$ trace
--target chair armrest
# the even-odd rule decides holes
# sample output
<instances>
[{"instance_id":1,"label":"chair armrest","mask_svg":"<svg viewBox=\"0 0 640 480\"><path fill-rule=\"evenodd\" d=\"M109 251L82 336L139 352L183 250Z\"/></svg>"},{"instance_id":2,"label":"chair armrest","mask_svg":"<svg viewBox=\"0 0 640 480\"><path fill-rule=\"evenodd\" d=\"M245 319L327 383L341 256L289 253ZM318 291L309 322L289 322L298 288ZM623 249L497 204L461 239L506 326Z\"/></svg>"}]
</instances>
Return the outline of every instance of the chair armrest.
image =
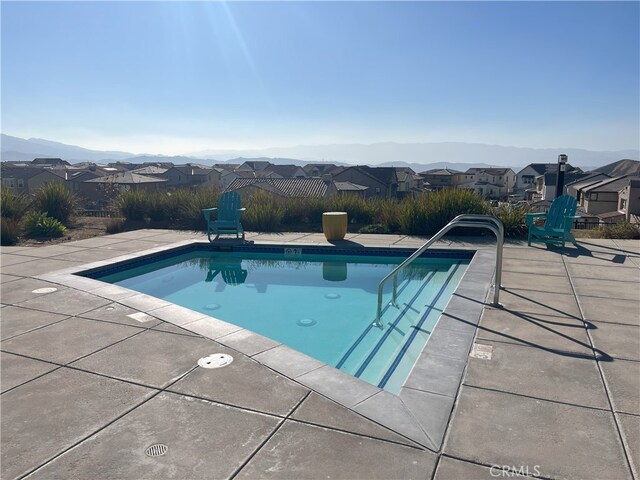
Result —
<instances>
[{"instance_id":1,"label":"chair armrest","mask_svg":"<svg viewBox=\"0 0 640 480\"><path fill-rule=\"evenodd\" d=\"M217 207L212 207L214 208L202 209L202 211L203 215L206 221L209 222L211 221L211 214L212 212L217 210Z\"/></svg>"},{"instance_id":2,"label":"chair armrest","mask_svg":"<svg viewBox=\"0 0 640 480\"><path fill-rule=\"evenodd\" d=\"M246 211L246 209L244 206L243 208L237 209L237 211L242 212Z\"/></svg>"},{"instance_id":3,"label":"chair armrest","mask_svg":"<svg viewBox=\"0 0 640 480\"><path fill-rule=\"evenodd\" d=\"M575 220L582 218L581 216L567 216L564 218Z\"/></svg>"},{"instance_id":4,"label":"chair armrest","mask_svg":"<svg viewBox=\"0 0 640 480\"><path fill-rule=\"evenodd\" d=\"M214 208L202 209L202 212L211 212L217 210L217 207L212 207Z\"/></svg>"}]
</instances>

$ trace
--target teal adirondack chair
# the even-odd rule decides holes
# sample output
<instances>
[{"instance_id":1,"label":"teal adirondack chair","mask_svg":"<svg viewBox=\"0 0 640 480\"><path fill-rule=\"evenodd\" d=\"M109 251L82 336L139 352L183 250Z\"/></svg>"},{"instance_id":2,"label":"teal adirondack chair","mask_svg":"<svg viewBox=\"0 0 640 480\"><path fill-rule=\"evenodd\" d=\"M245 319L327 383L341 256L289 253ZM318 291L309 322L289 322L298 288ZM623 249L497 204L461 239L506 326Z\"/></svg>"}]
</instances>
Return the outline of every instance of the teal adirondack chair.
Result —
<instances>
[{"instance_id":1,"label":"teal adirondack chair","mask_svg":"<svg viewBox=\"0 0 640 480\"><path fill-rule=\"evenodd\" d=\"M570 242L575 245L576 241L571 232L573 221L580 218L580 216L575 216L577 205L576 199L568 195L562 195L554 200L548 212L544 213L530 213L526 214L527 225L529 229L528 234L528 244L530 247L532 242L536 242L548 244L560 245L564 247L566 242ZM545 224L541 227L535 225L535 219L546 217Z\"/></svg>"},{"instance_id":2,"label":"teal adirondack chair","mask_svg":"<svg viewBox=\"0 0 640 480\"><path fill-rule=\"evenodd\" d=\"M241 207L241 199L237 192L230 191L222 194L219 200L218 207L211 208L202 210L205 219L207 223L208 234L208 238L211 243L211 235L215 233L217 239L220 234L236 234L236 238L241 235L243 240L245 238L244 231L240 221L241 214L247 209ZM217 210L217 217L215 220L211 218L211 213Z\"/></svg>"}]
</instances>

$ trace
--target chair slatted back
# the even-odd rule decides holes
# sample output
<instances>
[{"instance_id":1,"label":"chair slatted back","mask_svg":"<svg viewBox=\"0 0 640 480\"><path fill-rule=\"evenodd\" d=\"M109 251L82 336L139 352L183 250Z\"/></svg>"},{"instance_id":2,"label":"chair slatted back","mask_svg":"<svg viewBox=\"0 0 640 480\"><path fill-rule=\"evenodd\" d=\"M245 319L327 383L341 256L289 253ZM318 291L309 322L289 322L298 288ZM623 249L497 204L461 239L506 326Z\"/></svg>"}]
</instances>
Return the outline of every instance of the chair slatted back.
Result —
<instances>
[{"instance_id":1,"label":"chair slatted back","mask_svg":"<svg viewBox=\"0 0 640 480\"><path fill-rule=\"evenodd\" d=\"M564 219L568 216L574 216L577 208L577 203L574 197L567 195L562 195L554 200L548 212L544 227L546 229L564 229L565 227Z\"/></svg>"},{"instance_id":2,"label":"chair slatted back","mask_svg":"<svg viewBox=\"0 0 640 480\"><path fill-rule=\"evenodd\" d=\"M233 190L222 194L219 200L217 214L217 219L221 221L238 222L241 214L239 210L241 207L241 200L239 194Z\"/></svg>"}]
</instances>

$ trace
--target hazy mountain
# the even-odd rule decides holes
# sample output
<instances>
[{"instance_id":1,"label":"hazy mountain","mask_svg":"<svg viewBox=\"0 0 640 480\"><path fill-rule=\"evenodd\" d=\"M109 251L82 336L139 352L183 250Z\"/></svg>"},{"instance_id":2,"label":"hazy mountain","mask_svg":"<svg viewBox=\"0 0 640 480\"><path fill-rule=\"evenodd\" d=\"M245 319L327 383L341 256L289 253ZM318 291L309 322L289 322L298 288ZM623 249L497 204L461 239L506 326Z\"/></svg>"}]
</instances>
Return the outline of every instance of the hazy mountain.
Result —
<instances>
[{"instance_id":1,"label":"hazy mountain","mask_svg":"<svg viewBox=\"0 0 640 480\"><path fill-rule=\"evenodd\" d=\"M115 151L99 151L91 150L80 147L42 139L30 138L32 139L24 139L3 134L0 135L1 156L2 160L7 161L16 161L31 160L37 157L50 157L61 158L70 162L80 162L85 161L100 162L107 159L120 160L125 158L135 156L131 153Z\"/></svg>"},{"instance_id":2,"label":"hazy mountain","mask_svg":"<svg viewBox=\"0 0 640 480\"><path fill-rule=\"evenodd\" d=\"M625 158L640 158L640 150L608 151L594 151L571 148L558 148L540 149L469 143L446 142L442 143L399 143L387 142L372 144L350 144L316 145L260 149L247 151L223 150L209 150L191 153L190 155L207 158L227 159L240 156L261 157L282 157L295 158L307 161L324 161L376 165L392 162L401 162L427 164L444 162L448 163L485 164L496 166L508 166L515 169L521 168L530 163L555 163L560 152L567 154L572 165L579 166L603 165Z\"/></svg>"},{"instance_id":3,"label":"hazy mountain","mask_svg":"<svg viewBox=\"0 0 640 480\"><path fill-rule=\"evenodd\" d=\"M539 149L493 145L449 142L443 143L408 143L344 144L279 147L248 151L222 150L209 150L187 154L182 156L142 155L118 151L97 151L42 139L24 139L1 134L1 159L23 161L39 157L58 157L71 162L81 162L85 161L100 162L121 160L139 163L145 162L204 163L208 164L227 161L239 163L248 159L256 160L267 159L273 163L291 163L299 165L324 161L338 164L383 165L410 166L417 171L446 167L461 170L476 166L500 166L511 167L516 171L530 163L555 163L560 152L567 154L572 165L581 167L592 166L601 166L624 159L640 159L640 150L596 151L569 148Z\"/></svg>"}]
</instances>

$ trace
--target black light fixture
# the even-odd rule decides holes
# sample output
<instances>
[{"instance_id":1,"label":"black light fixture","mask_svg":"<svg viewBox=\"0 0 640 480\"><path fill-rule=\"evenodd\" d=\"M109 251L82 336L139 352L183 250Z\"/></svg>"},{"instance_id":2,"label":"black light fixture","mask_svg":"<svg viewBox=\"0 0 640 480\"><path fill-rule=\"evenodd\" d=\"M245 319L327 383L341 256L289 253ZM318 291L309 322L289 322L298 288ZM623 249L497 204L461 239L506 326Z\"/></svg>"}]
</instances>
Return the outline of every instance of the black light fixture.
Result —
<instances>
[{"instance_id":1,"label":"black light fixture","mask_svg":"<svg viewBox=\"0 0 640 480\"><path fill-rule=\"evenodd\" d=\"M568 157L566 154L560 154L558 157L558 165L556 187L556 193L555 197L557 198L563 194L564 179Z\"/></svg>"}]
</instances>

